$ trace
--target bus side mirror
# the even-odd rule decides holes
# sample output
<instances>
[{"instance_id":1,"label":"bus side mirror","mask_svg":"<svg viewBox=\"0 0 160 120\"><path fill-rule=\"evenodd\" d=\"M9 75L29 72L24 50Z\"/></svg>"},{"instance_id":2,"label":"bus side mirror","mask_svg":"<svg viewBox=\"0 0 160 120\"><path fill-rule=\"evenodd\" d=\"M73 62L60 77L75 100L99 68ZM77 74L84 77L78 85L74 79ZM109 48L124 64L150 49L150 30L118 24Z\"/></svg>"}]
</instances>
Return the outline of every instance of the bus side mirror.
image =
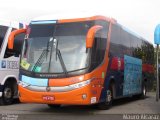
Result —
<instances>
[{"instance_id":1,"label":"bus side mirror","mask_svg":"<svg viewBox=\"0 0 160 120\"><path fill-rule=\"evenodd\" d=\"M96 26L91 27L88 32L86 38L86 48L92 48L93 47L94 39L95 35L97 31L103 28L103 27L99 25L94 25Z\"/></svg>"},{"instance_id":2,"label":"bus side mirror","mask_svg":"<svg viewBox=\"0 0 160 120\"><path fill-rule=\"evenodd\" d=\"M12 31L10 35L9 34L8 43L8 49L14 49L14 43L15 37L23 33L26 33L26 29L20 29Z\"/></svg>"}]
</instances>

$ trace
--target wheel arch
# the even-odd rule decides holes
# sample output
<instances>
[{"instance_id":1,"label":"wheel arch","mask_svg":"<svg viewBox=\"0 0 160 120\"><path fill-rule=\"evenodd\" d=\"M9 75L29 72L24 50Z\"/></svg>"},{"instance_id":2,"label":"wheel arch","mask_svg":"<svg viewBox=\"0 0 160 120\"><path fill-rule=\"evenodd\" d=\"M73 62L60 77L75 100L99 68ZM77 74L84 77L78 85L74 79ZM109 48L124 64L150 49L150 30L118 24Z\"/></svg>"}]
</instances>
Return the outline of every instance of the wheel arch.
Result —
<instances>
[{"instance_id":1,"label":"wheel arch","mask_svg":"<svg viewBox=\"0 0 160 120\"><path fill-rule=\"evenodd\" d=\"M16 80L14 81L18 82L18 80L17 76L13 75L7 75L3 80L1 83L1 85L3 85L7 82L5 81L12 80Z\"/></svg>"}]
</instances>

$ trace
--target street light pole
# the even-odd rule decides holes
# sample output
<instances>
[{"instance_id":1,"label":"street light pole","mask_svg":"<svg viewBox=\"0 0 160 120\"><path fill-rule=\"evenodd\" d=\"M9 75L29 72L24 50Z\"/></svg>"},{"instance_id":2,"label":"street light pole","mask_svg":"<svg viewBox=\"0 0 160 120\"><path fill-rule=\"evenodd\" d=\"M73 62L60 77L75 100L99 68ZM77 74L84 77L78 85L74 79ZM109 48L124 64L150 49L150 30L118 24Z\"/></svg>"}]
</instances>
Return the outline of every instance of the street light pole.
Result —
<instances>
[{"instance_id":1,"label":"street light pole","mask_svg":"<svg viewBox=\"0 0 160 120\"><path fill-rule=\"evenodd\" d=\"M157 43L157 52L156 50L157 55L156 60L157 58L157 63L156 68L157 66L157 71L156 78L157 76L157 81L156 94L156 101L159 101L159 64L158 57L159 49L159 45Z\"/></svg>"},{"instance_id":2,"label":"street light pole","mask_svg":"<svg viewBox=\"0 0 160 120\"><path fill-rule=\"evenodd\" d=\"M155 29L154 34L154 43L157 44L157 52L156 50L157 54L157 58L155 59L157 59L156 63L158 64L156 65L157 71L157 75L156 73L157 81L156 94L156 101L159 101L159 91L160 93L159 88L160 90L159 85L159 67L158 54L159 50L160 38L160 24L158 24Z\"/></svg>"}]
</instances>

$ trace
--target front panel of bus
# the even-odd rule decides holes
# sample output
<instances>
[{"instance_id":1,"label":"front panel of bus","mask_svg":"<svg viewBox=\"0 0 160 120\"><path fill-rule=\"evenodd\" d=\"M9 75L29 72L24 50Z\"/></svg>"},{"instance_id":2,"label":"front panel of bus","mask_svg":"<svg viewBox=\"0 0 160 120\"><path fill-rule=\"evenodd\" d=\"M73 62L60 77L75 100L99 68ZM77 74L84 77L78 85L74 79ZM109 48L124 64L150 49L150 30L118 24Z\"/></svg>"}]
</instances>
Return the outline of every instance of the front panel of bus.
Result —
<instances>
[{"instance_id":1,"label":"front panel of bus","mask_svg":"<svg viewBox=\"0 0 160 120\"><path fill-rule=\"evenodd\" d=\"M86 20L84 21L63 22L55 21L32 21L27 29L27 33L26 38L24 42L21 56L20 67L20 84L19 82L20 100L23 102L29 102L53 104L91 104L99 102L100 95L103 88L103 84L107 67L108 59L106 55L107 42L107 38L109 27L109 23L104 20ZM95 25L99 25L103 27L103 28L97 31L94 38L94 43L92 48L86 48L86 37L89 29Z\"/></svg>"}]
</instances>

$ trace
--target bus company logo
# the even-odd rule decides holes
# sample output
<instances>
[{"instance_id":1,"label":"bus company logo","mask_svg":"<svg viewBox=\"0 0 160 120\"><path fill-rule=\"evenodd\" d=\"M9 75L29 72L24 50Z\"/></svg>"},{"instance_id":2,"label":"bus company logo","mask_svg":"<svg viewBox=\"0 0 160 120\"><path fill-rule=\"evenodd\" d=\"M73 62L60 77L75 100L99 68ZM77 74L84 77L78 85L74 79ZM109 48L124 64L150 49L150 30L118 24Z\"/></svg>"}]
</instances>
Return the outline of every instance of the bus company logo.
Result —
<instances>
[{"instance_id":1,"label":"bus company logo","mask_svg":"<svg viewBox=\"0 0 160 120\"><path fill-rule=\"evenodd\" d=\"M16 61L8 61L7 64L7 68L10 69L18 69L19 67L19 63Z\"/></svg>"},{"instance_id":2,"label":"bus company logo","mask_svg":"<svg viewBox=\"0 0 160 120\"><path fill-rule=\"evenodd\" d=\"M6 61L2 60L1 63L1 68L6 68Z\"/></svg>"}]
</instances>

